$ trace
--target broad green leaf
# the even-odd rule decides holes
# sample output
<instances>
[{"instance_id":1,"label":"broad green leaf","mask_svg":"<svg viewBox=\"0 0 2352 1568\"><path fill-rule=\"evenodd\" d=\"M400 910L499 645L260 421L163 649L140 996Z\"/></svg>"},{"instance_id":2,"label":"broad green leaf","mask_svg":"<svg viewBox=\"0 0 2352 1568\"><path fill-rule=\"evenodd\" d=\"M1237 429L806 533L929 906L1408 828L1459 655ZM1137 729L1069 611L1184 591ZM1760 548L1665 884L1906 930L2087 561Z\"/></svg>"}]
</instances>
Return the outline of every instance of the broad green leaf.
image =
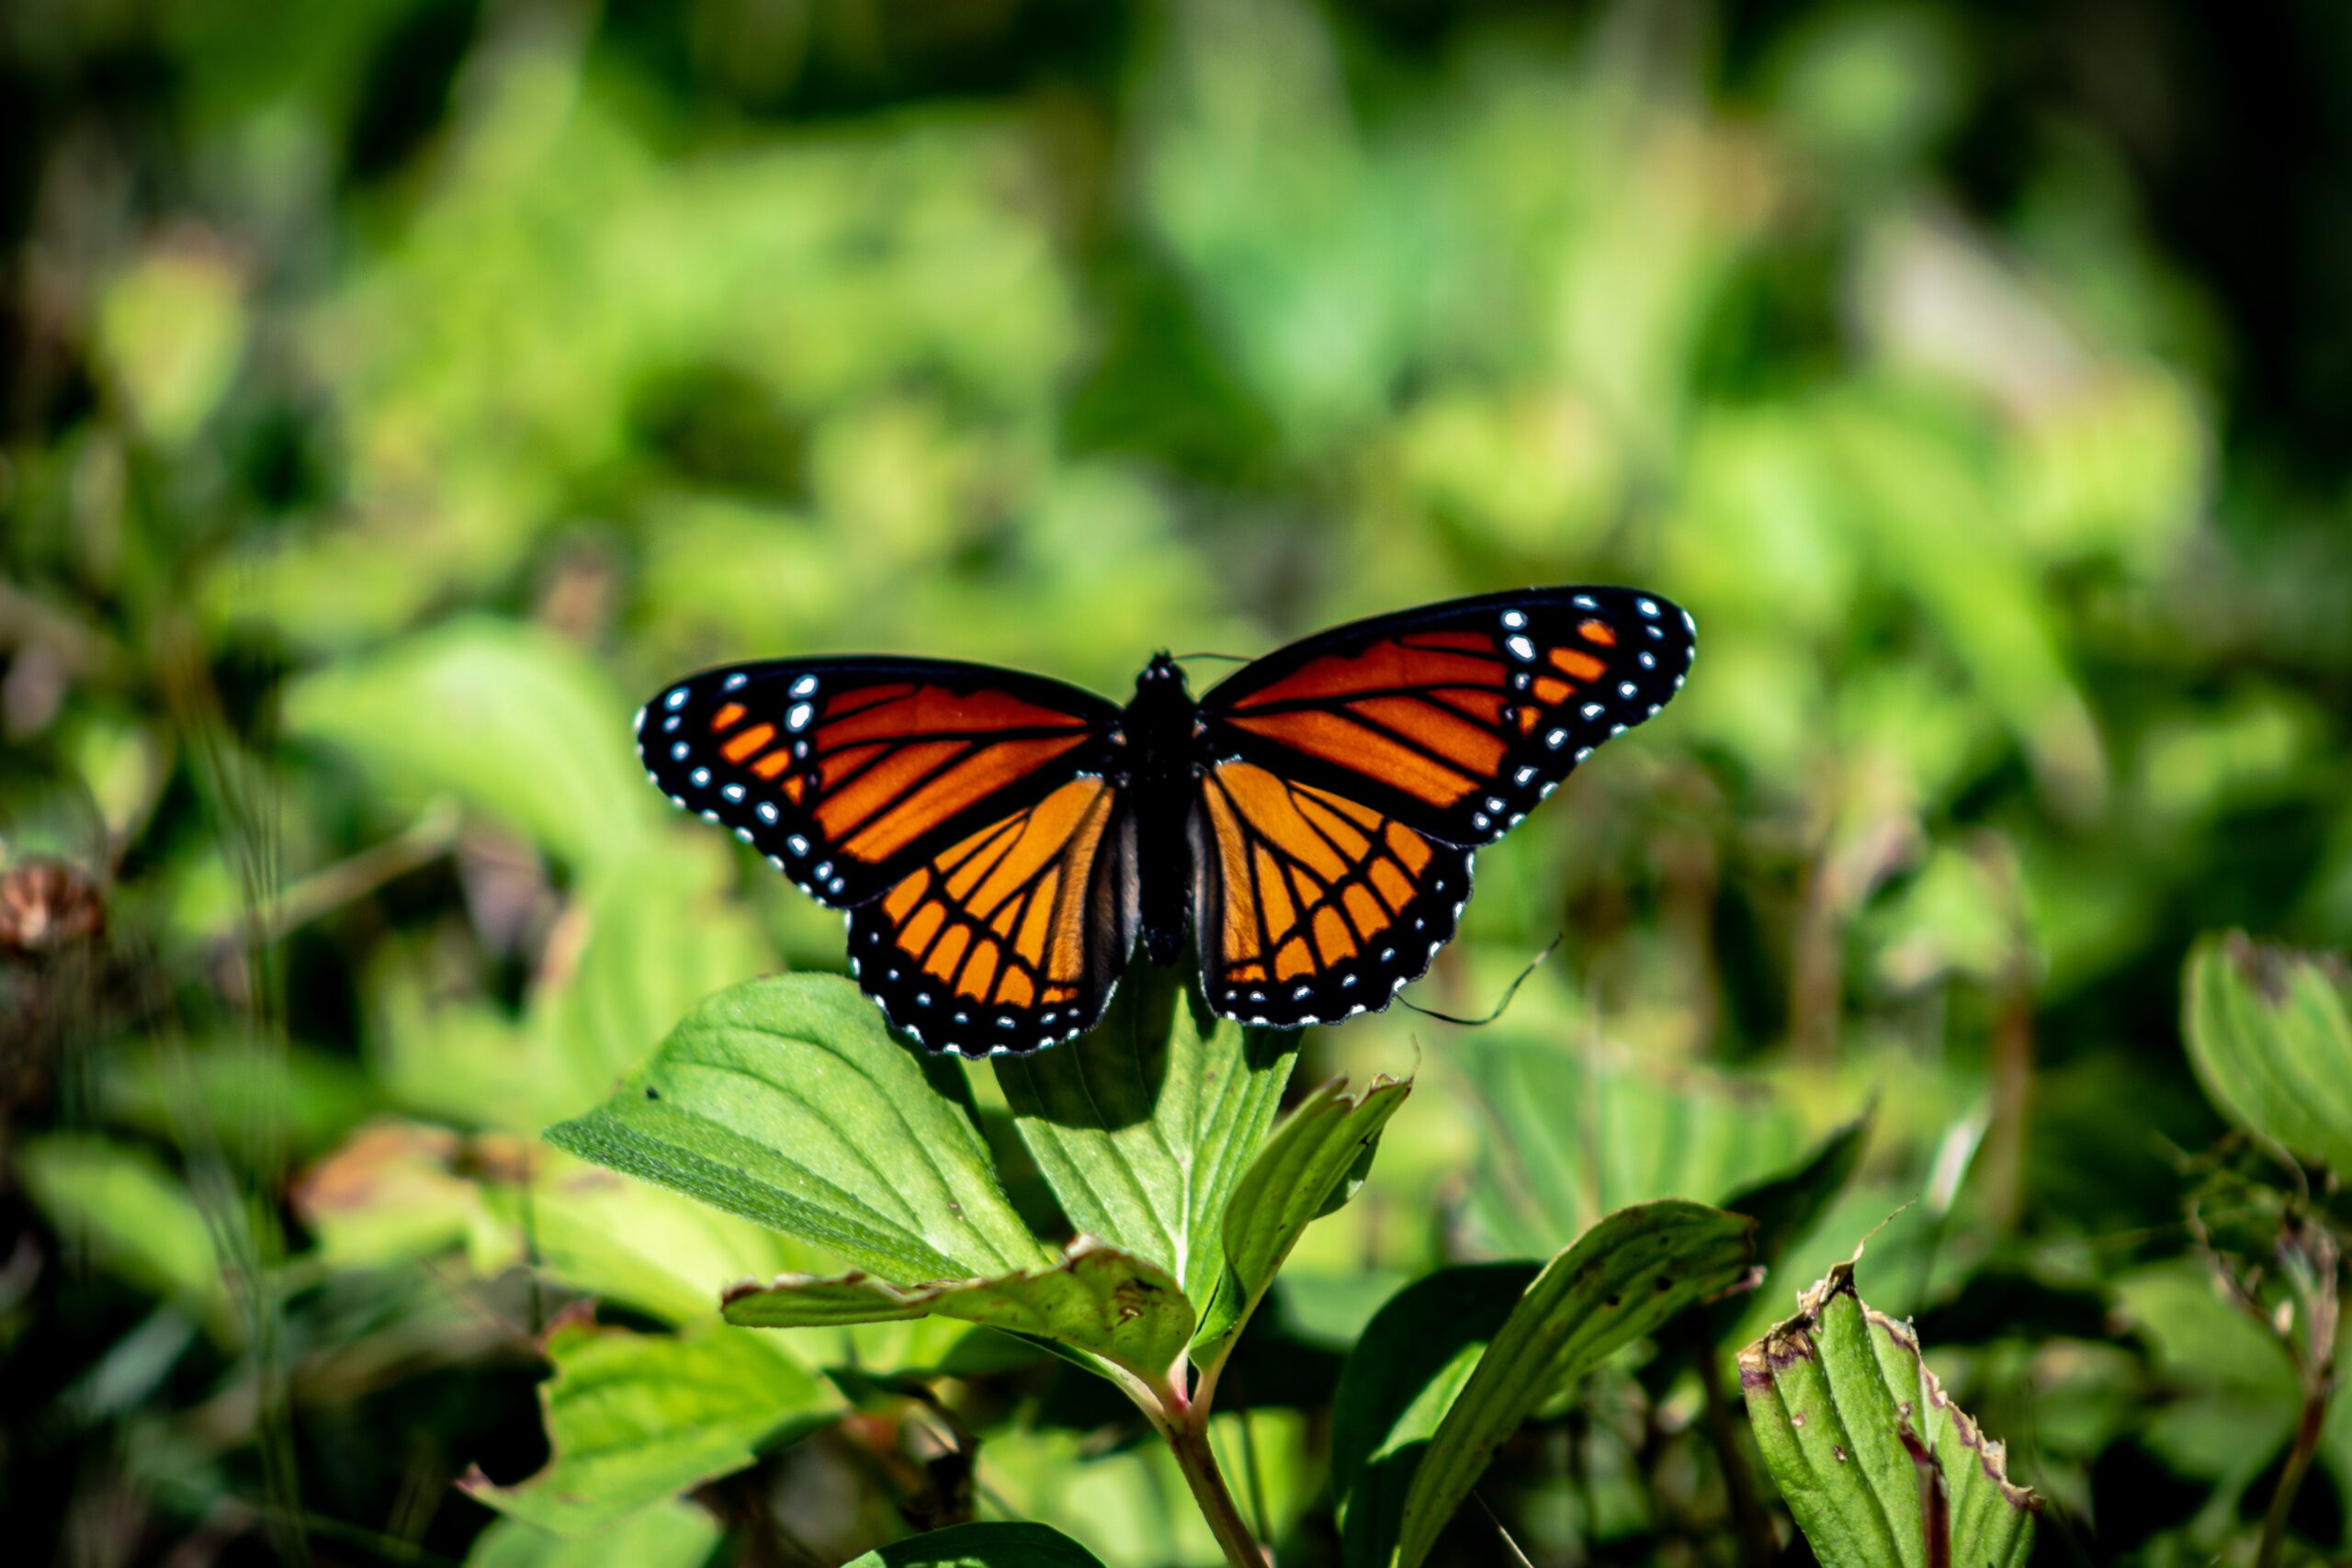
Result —
<instances>
[{"instance_id":1,"label":"broad green leaf","mask_svg":"<svg viewBox=\"0 0 2352 1568\"><path fill-rule=\"evenodd\" d=\"M1102 1568L1099 1559L1065 1535L1046 1526L1017 1522L985 1522L958 1526L922 1535L872 1551L850 1562L844 1568Z\"/></svg>"},{"instance_id":2,"label":"broad green leaf","mask_svg":"<svg viewBox=\"0 0 2352 1568\"><path fill-rule=\"evenodd\" d=\"M182 1179L142 1147L119 1143L96 1134L60 1132L28 1140L11 1154L15 1173L53 1229L70 1243L86 1247L94 1262L128 1281L175 1302L219 1334L229 1327L229 1304L210 1229Z\"/></svg>"},{"instance_id":3,"label":"broad green leaf","mask_svg":"<svg viewBox=\"0 0 2352 1568\"><path fill-rule=\"evenodd\" d=\"M679 1336L633 1334L570 1317L551 1330L545 1348L556 1372L541 1392L551 1459L541 1472L513 1487L495 1486L477 1469L459 1483L479 1501L559 1535L578 1537L604 1529L641 1506L749 1465L760 1449L797 1438L835 1418L842 1404L831 1384L796 1361L777 1340L713 1325Z\"/></svg>"},{"instance_id":4,"label":"broad green leaf","mask_svg":"<svg viewBox=\"0 0 2352 1568\"><path fill-rule=\"evenodd\" d=\"M1195 1314L1170 1276L1151 1263L1081 1236L1059 1265L996 1278L942 1281L902 1287L861 1274L828 1279L786 1275L766 1285L744 1284L727 1292L723 1310L728 1322L747 1326L792 1327L904 1319L934 1314L1084 1350L1127 1371L1156 1391L1164 1388L1192 1334Z\"/></svg>"},{"instance_id":5,"label":"broad green leaf","mask_svg":"<svg viewBox=\"0 0 2352 1568\"><path fill-rule=\"evenodd\" d=\"M2006 1478L2006 1445L1982 1432L1943 1393L1909 1327L1864 1306L1854 1290L1852 1263L1838 1266L1801 1298L1799 1314L1740 1353L1741 1384L1765 1464L1824 1568L1926 1568L1930 1563L2006 1568L2030 1559L2037 1498Z\"/></svg>"},{"instance_id":6,"label":"broad green leaf","mask_svg":"<svg viewBox=\"0 0 2352 1568\"><path fill-rule=\"evenodd\" d=\"M1396 1533L1407 1491L1427 1443L1491 1340L1540 1272L1535 1263L1510 1262L1455 1266L1430 1274L1398 1292L1376 1314L1350 1354L1332 1406L1331 1481L1343 1528L1343 1559L1350 1566L1384 1563Z\"/></svg>"},{"instance_id":7,"label":"broad green leaf","mask_svg":"<svg viewBox=\"0 0 2352 1568\"><path fill-rule=\"evenodd\" d=\"M571 1540L514 1517L499 1517L477 1539L466 1559L466 1568L702 1568L722 1536L718 1522L704 1509L683 1501L665 1500L645 1506L593 1536Z\"/></svg>"},{"instance_id":8,"label":"broad green leaf","mask_svg":"<svg viewBox=\"0 0 2352 1568\"><path fill-rule=\"evenodd\" d=\"M2201 938L2189 956L2185 988L2185 1028L2191 1061L2209 1096L2232 1123L2294 1154L2339 1172L2352 1173L2352 985L2342 964L2250 941L2242 933Z\"/></svg>"},{"instance_id":9,"label":"broad green leaf","mask_svg":"<svg viewBox=\"0 0 2352 1568\"><path fill-rule=\"evenodd\" d=\"M1205 1016L1185 980L1188 970L1141 964L1130 971L1102 1025L1077 1042L1023 1057L997 1058L995 1070L1023 1139L1077 1230L1162 1267L1195 1303L1209 1301L1225 1267L1219 1230L1230 1193L1271 1126L1295 1059L1296 1035L1244 1030L1235 1022Z\"/></svg>"},{"instance_id":10,"label":"broad green leaf","mask_svg":"<svg viewBox=\"0 0 2352 1568\"><path fill-rule=\"evenodd\" d=\"M661 802L645 784L631 746L628 703L582 652L544 631L496 621L469 618L410 637L378 652L301 677L288 686L284 711L288 736L322 742L351 755L378 784L417 796L447 792L581 868L633 849L647 837Z\"/></svg>"},{"instance_id":11,"label":"broad green leaf","mask_svg":"<svg viewBox=\"0 0 2352 1568\"><path fill-rule=\"evenodd\" d=\"M1342 1202L1363 1179L1385 1124L1410 1091L1410 1082L1382 1077L1359 1096L1347 1095L1345 1078L1334 1078L1316 1088L1279 1126L1233 1190L1223 1218L1224 1273L1194 1342L1193 1358L1204 1370L1216 1364L1240 1332L1306 1225Z\"/></svg>"},{"instance_id":12,"label":"broad green leaf","mask_svg":"<svg viewBox=\"0 0 2352 1568\"><path fill-rule=\"evenodd\" d=\"M1738 1286L1750 1273L1752 1220L1685 1201L1669 1200L1629 1208L1611 1215L1548 1263L1495 1336L1439 1423L1408 1488L1393 1556L1399 1568L1417 1568L1488 1464L1496 1449L1544 1404L1557 1396L1615 1351L1655 1330L1685 1308Z\"/></svg>"},{"instance_id":13,"label":"broad green leaf","mask_svg":"<svg viewBox=\"0 0 2352 1568\"><path fill-rule=\"evenodd\" d=\"M1546 1258L1616 1208L1666 1197L1714 1200L1787 1165L1802 1149L1802 1135L1792 1112L1760 1084L1690 1067L1669 1068L1603 1045L1574 1052L1551 1044L1507 1040L1469 1043L1463 1055L1488 1134L1481 1142L1470 1212L1492 1252L1503 1256Z\"/></svg>"},{"instance_id":14,"label":"broad green leaf","mask_svg":"<svg viewBox=\"0 0 2352 1568\"><path fill-rule=\"evenodd\" d=\"M599 1109L548 1130L548 1139L579 1156L657 1182L821 1248L858 1269L901 1283L1001 1275L1055 1264L1057 1256L1031 1235L1004 1197L954 1065L919 1057L890 1037L876 1009L845 978L795 974L751 981L707 998L674 1028L658 1053Z\"/></svg>"}]
</instances>

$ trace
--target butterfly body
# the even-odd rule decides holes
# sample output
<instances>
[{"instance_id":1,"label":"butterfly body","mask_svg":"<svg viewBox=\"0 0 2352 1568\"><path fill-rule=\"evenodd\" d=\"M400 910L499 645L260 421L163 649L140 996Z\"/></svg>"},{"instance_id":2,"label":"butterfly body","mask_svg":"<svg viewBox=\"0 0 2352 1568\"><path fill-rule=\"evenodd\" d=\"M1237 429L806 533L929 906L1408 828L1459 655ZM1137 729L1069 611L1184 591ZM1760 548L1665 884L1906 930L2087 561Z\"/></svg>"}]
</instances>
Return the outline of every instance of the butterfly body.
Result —
<instances>
[{"instance_id":1,"label":"butterfly body","mask_svg":"<svg viewBox=\"0 0 2352 1568\"><path fill-rule=\"evenodd\" d=\"M1091 1029L1136 947L1171 964L1195 931L1204 998L1216 1011L1272 1028L1333 1021L1382 1007L1450 941L1470 889L1474 852L1510 829L1600 743L1657 714L1681 685L1694 646L1689 615L1635 589L1535 589L1429 606L1335 628L1248 664L1195 700L1179 664L1164 651L1146 665L1125 708L1065 683L986 666L897 658L780 660L704 671L662 692L639 715L639 745L651 779L676 803L732 829L812 896L846 912L853 973L900 1029L929 1048L974 1055L1032 1051Z\"/></svg>"},{"instance_id":2,"label":"butterfly body","mask_svg":"<svg viewBox=\"0 0 2352 1568\"><path fill-rule=\"evenodd\" d=\"M1130 794L1137 818L1144 821L1182 821L1190 815L1204 763L1198 748L1197 702L1191 696L1183 670L1163 650L1138 675L1135 695L1123 712L1115 776ZM1154 962L1170 965L1180 956L1191 903L1193 856L1188 833L1146 834L1139 845L1137 894L1143 946Z\"/></svg>"}]
</instances>

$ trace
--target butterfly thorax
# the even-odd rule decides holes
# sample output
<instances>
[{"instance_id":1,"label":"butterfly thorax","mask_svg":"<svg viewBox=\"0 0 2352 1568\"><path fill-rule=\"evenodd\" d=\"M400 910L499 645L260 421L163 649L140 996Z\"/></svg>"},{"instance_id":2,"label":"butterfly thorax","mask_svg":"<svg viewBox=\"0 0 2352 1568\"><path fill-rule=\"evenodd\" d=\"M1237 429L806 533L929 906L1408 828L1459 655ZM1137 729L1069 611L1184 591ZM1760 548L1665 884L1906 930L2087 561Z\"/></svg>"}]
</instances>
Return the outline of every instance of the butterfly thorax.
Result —
<instances>
[{"instance_id":1,"label":"butterfly thorax","mask_svg":"<svg viewBox=\"0 0 2352 1568\"><path fill-rule=\"evenodd\" d=\"M1192 875L1190 842L1181 825L1187 821L1199 788L1199 764L1193 742L1197 705L1187 688L1184 672L1164 650L1138 675L1135 694L1122 716L1124 779L1139 823L1179 825L1176 831L1146 829L1139 837L1137 868L1142 942L1155 962L1171 964L1180 955L1189 904Z\"/></svg>"}]
</instances>

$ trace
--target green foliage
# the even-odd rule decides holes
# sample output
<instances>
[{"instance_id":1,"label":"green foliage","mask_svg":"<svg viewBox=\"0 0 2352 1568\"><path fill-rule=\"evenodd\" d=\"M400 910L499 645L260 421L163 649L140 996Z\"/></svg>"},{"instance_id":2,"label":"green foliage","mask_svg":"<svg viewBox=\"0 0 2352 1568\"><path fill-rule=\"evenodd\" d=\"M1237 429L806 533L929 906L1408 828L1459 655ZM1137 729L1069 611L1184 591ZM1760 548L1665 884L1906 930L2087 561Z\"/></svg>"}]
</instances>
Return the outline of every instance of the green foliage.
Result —
<instances>
[{"instance_id":1,"label":"green foliage","mask_svg":"<svg viewBox=\"0 0 2352 1568\"><path fill-rule=\"evenodd\" d=\"M611 1529L589 1538L566 1538L513 1517L498 1520L479 1537L466 1561L467 1568L701 1568L719 1543L721 1532L716 1521L704 1510L681 1502L650 1505L616 1522Z\"/></svg>"},{"instance_id":2,"label":"green foliage","mask_svg":"<svg viewBox=\"0 0 2352 1568\"><path fill-rule=\"evenodd\" d=\"M1211 1450L1236 1517L1295 1563L1404 1509L1412 1475L1534 1266L1629 1204L1687 1199L1750 1217L1763 1288L1693 1306L1534 1413L1488 1466L1457 1530L1503 1529L1531 1560L1755 1568L1792 1530L1728 1393L1726 1355L1874 1225L1872 1301L1919 1321L1952 1398L2019 1445L2052 1550L2130 1563L2336 1560L2352 1549L2352 1404L2336 1395L2347 1144L2339 953L2352 945L2351 557L2336 458L2344 246L2322 153L2346 138L2324 6L2271 24L2170 0L2078 18L1959 5L1424 6L746 3L581 7L27 3L0 35L8 117L0 373L0 1525L28 1561L848 1562L929 1524L1031 1519L1117 1568L1193 1568L1227 1553L1187 1484ZM644 785L628 744L633 704L684 670L769 654L895 650L1035 668L1118 694L1153 648L1249 656L1354 614L1524 582L1648 582L1693 609L1703 655L1677 704L1481 854L1462 934L1409 998L1476 1015L1557 931L1566 941L1491 1028L1463 1032L1397 1009L1304 1036L1251 1037L1197 1013L1182 976L1134 970L1095 1040L974 1072L910 1055L844 983L839 919ZM535 1345L587 1301L648 1357L736 1341L826 1379L857 1412L809 1434L720 1420L700 1501L651 1497L576 1540L484 1508L449 1484L478 1461L505 1483L533 1465ZM719 1315L736 1281L766 1307L873 1319L749 1334ZM70 877L87 924L55 922L47 876Z\"/></svg>"},{"instance_id":3,"label":"green foliage","mask_svg":"<svg viewBox=\"0 0 2352 1568\"><path fill-rule=\"evenodd\" d=\"M901 1281L965 1278L1050 1265L1054 1259L1007 1202L953 1067L915 1055L892 1039L874 1006L840 977L791 976L745 983L707 999L683 1019L650 1061L594 1111L548 1130L556 1145L812 1243L860 1268Z\"/></svg>"},{"instance_id":4,"label":"green foliage","mask_svg":"<svg viewBox=\"0 0 2352 1568\"><path fill-rule=\"evenodd\" d=\"M1222 1278L1221 1227L1229 1222L1229 1201L1272 1122L1295 1063L1295 1040L1208 1016L1193 996L1183 970L1142 965L1125 978L1103 1023L1073 1048L997 1061L994 1072L1024 1144L1076 1229L1159 1264L1193 1303L1207 1303Z\"/></svg>"},{"instance_id":5,"label":"green foliage","mask_svg":"<svg viewBox=\"0 0 2352 1568\"><path fill-rule=\"evenodd\" d=\"M856 1559L845 1568L1101 1568L1097 1559L1060 1532L1030 1523L987 1523L956 1527L878 1549Z\"/></svg>"},{"instance_id":6,"label":"green foliage","mask_svg":"<svg viewBox=\"0 0 2352 1568\"><path fill-rule=\"evenodd\" d=\"M2030 1557L2038 1498L2007 1477L2007 1450L1954 1404L1924 1363L1917 1337L1908 1326L1864 1306L1855 1290L1851 1264L1839 1267L1803 1295L1799 1314L1740 1353L1740 1380L1766 1466L1825 1568L1977 1564L2010 1568Z\"/></svg>"},{"instance_id":7,"label":"green foliage","mask_svg":"<svg viewBox=\"0 0 2352 1568\"><path fill-rule=\"evenodd\" d=\"M567 1539L592 1535L628 1518L639 1508L747 1465L761 1446L789 1441L835 1418L842 1406L834 1388L773 1341L711 1329L673 1336L641 1335L571 1319L554 1326L543 1348L555 1371L542 1391L551 1458L545 1471L514 1486L495 1486L477 1472L461 1483L476 1498L515 1518Z\"/></svg>"},{"instance_id":8,"label":"green foliage","mask_svg":"<svg viewBox=\"0 0 2352 1568\"><path fill-rule=\"evenodd\" d=\"M1360 1418L1387 1416L1386 1427L1367 1426L1372 1441L1351 1436L1349 1475L1335 1458L1335 1489L1349 1498L1346 1534L1350 1562L1417 1568L1490 1462L1495 1450L1544 1404L1558 1397L1614 1352L1653 1332L1688 1306L1736 1287L1750 1269L1752 1221L1692 1203L1668 1201L1628 1208L1608 1217L1539 1270L1491 1329L1485 1323L1515 1271L1481 1272L1436 1292L1418 1286L1384 1311L1399 1314L1386 1330L1377 1318L1349 1364L1349 1379L1364 1386L1351 1396L1343 1385L1338 1408ZM1391 1363L1374 1359L1402 1341L1412 1349ZM1465 1321L1429 1321L1437 1313L1451 1320L1456 1301L1466 1306ZM1431 1340L1451 1351L1441 1360L1427 1348ZM1405 1386L1387 1385L1399 1373Z\"/></svg>"},{"instance_id":9,"label":"green foliage","mask_svg":"<svg viewBox=\"0 0 2352 1568\"><path fill-rule=\"evenodd\" d=\"M2202 940L2190 954L2184 984L2184 1033L2201 1084L2232 1123L2275 1146L2337 1171L2352 1171L2352 985L2341 963L2250 942L2240 933Z\"/></svg>"}]
</instances>

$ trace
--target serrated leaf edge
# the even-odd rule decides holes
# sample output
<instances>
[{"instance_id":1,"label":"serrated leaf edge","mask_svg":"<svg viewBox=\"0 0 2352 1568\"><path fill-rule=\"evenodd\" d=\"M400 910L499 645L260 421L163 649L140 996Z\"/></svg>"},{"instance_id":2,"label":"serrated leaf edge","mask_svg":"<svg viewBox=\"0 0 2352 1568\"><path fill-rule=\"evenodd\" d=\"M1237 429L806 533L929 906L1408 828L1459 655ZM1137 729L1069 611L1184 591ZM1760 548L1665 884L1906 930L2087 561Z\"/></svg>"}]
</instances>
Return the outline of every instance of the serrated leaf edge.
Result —
<instances>
[{"instance_id":1,"label":"serrated leaf edge","mask_svg":"<svg viewBox=\"0 0 2352 1568\"><path fill-rule=\"evenodd\" d=\"M1829 1303L1839 1294L1851 1296L1868 1325L1881 1329L1917 1362L1930 1407L1949 1417L1962 1446L1975 1452L1984 1472L2011 1506L2038 1515L2042 1505L2039 1495L2007 1478L2006 1441L1992 1438L1950 1397L1926 1361L1915 1328L1906 1321L1897 1320L1862 1302L1852 1278L1861 1252L1858 1249L1853 1258L1833 1266L1826 1276L1800 1294L1798 1312L1738 1353L1737 1365L1743 1390L1773 1384L1777 1373L1799 1360L1817 1358L1813 1337ZM1908 1432L1911 1406L1906 1400L1896 1406Z\"/></svg>"}]
</instances>

